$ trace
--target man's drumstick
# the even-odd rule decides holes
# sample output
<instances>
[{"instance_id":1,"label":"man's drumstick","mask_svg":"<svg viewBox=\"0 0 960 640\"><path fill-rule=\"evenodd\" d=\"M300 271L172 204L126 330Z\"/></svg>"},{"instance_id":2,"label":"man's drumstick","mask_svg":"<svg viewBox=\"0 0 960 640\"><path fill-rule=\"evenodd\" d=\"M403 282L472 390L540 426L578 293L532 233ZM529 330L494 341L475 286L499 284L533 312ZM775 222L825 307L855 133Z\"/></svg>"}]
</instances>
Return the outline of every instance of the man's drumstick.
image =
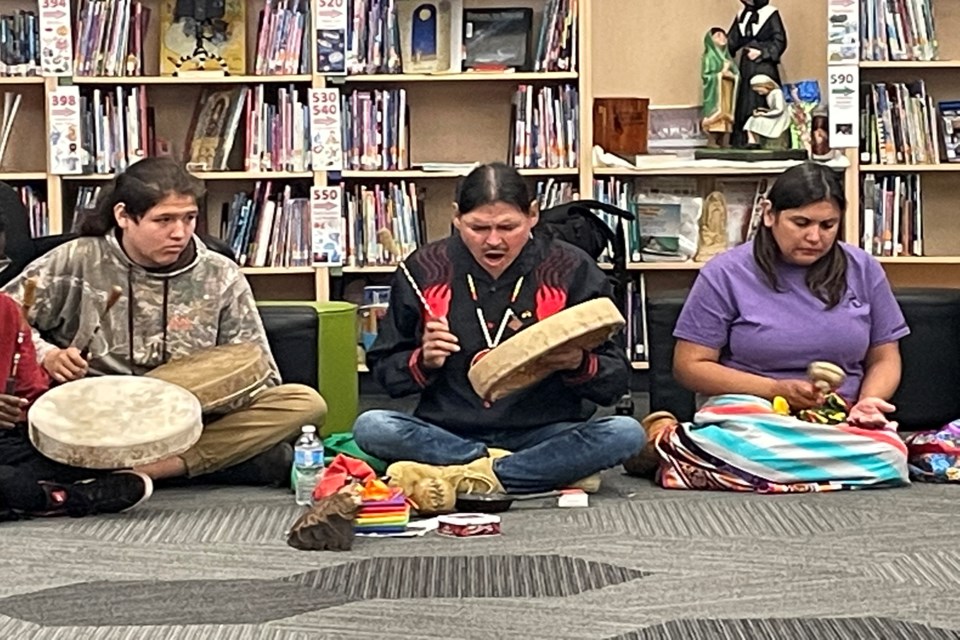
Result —
<instances>
[{"instance_id":1,"label":"man's drumstick","mask_svg":"<svg viewBox=\"0 0 960 640\"><path fill-rule=\"evenodd\" d=\"M111 309L117 302L122 294L122 287L114 285L111 289L107 302L104 308L100 313L97 324L86 345L81 351L81 356L85 361L89 354L89 349L93 341L100 331L102 323Z\"/></svg>"},{"instance_id":2,"label":"man's drumstick","mask_svg":"<svg viewBox=\"0 0 960 640\"><path fill-rule=\"evenodd\" d=\"M24 281L23 286L23 301L21 305L21 323L17 335L16 345L13 356L11 369L8 376L5 387L5 393L8 395L14 395L16 384L16 380L21 356L20 352L25 338L25 333L30 330L28 317L30 308L35 304L37 279L34 277Z\"/></svg>"}]
</instances>

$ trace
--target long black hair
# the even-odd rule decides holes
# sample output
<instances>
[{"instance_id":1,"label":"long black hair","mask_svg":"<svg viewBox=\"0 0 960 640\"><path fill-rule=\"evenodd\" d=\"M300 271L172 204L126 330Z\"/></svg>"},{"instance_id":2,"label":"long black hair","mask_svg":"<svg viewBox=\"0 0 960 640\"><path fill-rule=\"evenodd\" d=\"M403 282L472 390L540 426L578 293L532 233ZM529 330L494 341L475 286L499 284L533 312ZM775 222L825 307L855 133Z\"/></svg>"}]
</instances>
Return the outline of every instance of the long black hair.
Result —
<instances>
[{"instance_id":1,"label":"long black hair","mask_svg":"<svg viewBox=\"0 0 960 640\"><path fill-rule=\"evenodd\" d=\"M505 164L497 162L479 166L471 171L464 179L459 186L456 199L457 207L457 215L463 215L479 207L497 202L501 202L515 206L525 214L529 214L533 198L526 182L516 169Z\"/></svg>"},{"instance_id":2,"label":"long black hair","mask_svg":"<svg viewBox=\"0 0 960 640\"><path fill-rule=\"evenodd\" d=\"M836 172L822 164L807 162L786 170L776 180L768 193L772 213L777 219L784 210L794 209L821 202L831 202L837 206L841 214L839 224L842 229L843 218L847 203L842 184ZM836 239L830 249L807 269L806 282L808 289L829 308L835 307L843 297L847 286L847 256ZM775 264L781 257L780 249L769 227L761 223L754 240L753 251L755 260L771 286L775 291L779 290Z\"/></svg>"},{"instance_id":3,"label":"long black hair","mask_svg":"<svg viewBox=\"0 0 960 640\"><path fill-rule=\"evenodd\" d=\"M94 212L84 217L78 229L79 234L83 236L102 236L117 226L114 211L117 204L123 203L126 213L136 221L140 220L148 211L170 195L190 196L199 201L205 192L202 182L188 172L182 164L168 157L151 157L140 160L117 175L99 198Z\"/></svg>"}]
</instances>

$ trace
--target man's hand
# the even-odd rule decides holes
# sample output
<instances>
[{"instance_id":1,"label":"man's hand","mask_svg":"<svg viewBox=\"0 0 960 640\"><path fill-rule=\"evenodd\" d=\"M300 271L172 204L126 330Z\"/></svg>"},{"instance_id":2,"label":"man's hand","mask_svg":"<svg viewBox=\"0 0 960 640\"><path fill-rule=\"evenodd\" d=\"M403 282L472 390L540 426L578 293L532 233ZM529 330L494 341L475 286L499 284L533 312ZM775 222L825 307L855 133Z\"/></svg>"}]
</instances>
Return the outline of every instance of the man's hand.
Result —
<instances>
[{"instance_id":1,"label":"man's hand","mask_svg":"<svg viewBox=\"0 0 960 640\"><path fill-rule=\"evenodd\" d=\"M64 349L56 348L47 353L43 359L42 365L54 380L61 383L81 379L86 375L88 368L88 362L81 357L79 350L74 347Z\"/></svg>"},{"instance_id":2,"label":"man's hand","mask_svg":"<svg viewBox=\"0 0 960 640\"><path fill-rule=\"evenodd\" d=\"M747 57L752 61L756 60L760 57L762 53L759 49L751 48L747 48L746 53Z\"/></svg>"},{"instance_id":3,"label":"man's hand","mask_svg":"<svg viewBox=\"0 0 960 640\"><path fill-rule=\"evenodd\" d=\"M450 354L460 352L459 339L449 331L449 325L446 318L432 319L426 323L422 341L422 360L424 368L431 369L438 369L442 367Z\"/></svg>"},{"instance_id":4,"label":"man's hand","mask_svg":"<svg viewBox=\"0 0 960 640\"><path fill-rule=\"evenodd\" d=\"M23 409L27 405L27 400L13 396L4 394L0 394L0 429L10 429L14 427L19 420Z\"/></svg>"},{"instance_id":5,"label":"man's hand","mask_svg":"<svg viewBox=\"0 0 960 640\"><path fill-rule=\"evenodd\" d=\"M573 370L578 369L581 365L585 356L583 349L572 347L554 349L538 361L538 365L542 365L552 371Z\"/></svg>"},{"instance_id":6,"label":"man's hand","mask_svg":"<svg viewBox=\"0 0 960 640\"><path fill-rule=\"evenodd\" d=\"M781 396L787 401L792 411L796 411L814 408L821 406L824 400L823 395L809 380L786 379L775 381L773 396Z\"/></svg>"},{"instance_id":7,"label":"man's hand","mask_svg":"<svg viewBox=\"0 0 960 640\"><path fill-rule=\"evenodd\" d=\"M895 406L878 397L865 397L856 403L851 409L848 415L847 423L851 425L866 428L882 428L890 424L885 414L895 411Z\"/></svg>"}]
</instances>

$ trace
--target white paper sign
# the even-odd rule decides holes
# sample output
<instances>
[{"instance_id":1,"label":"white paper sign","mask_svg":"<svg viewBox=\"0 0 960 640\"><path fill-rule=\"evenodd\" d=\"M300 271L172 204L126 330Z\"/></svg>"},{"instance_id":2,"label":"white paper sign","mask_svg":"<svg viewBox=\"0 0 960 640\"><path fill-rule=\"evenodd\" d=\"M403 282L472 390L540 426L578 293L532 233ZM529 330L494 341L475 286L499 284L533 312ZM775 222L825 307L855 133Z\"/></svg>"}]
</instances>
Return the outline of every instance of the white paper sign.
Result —
<instances>
[{"instance_id":1,"label":"white paper sign","mask_svg":"<svg viewBox=\"0 0 960 640\"><path fill-rule=\"evenodd\" d=\"M836 65L828 67L829 118L830 126L829 136L831 148L859 148L859 123L860 119L859 100L859 67L855 65Z\"/></svg>"},{"instance_id":2,"label":"white paper sign","mask_svg":"<svg viewBox=\"0 0 960 640\"><path fill-rule=\"evenodd\" d=\"M342 202L342 186L316 186L311 188L311 201L312 257L314 266L343 266L343 225Z\"/></svg>"},{"instance_id":3,"label":"white paper sign","mask_svg":"<svg viewBox=\"0 0 960 640\"><path fill-rule=\"evenodd\" d=\"M39 21L41 56L41 73L45 76L73 76L72 42L70 8L68 0L39 0Z\"/></svg>"},{"instance_id":4,"label":"white paper sign","mask_svg":"<svg viewBox=\"0 0 960 640\"><path fill-rule=\"evenodd\" d=\"M315 88L310 90L310 132L312 159L312 167L314 171L340 171L343 167L343 147L342 149L340 94L338 89L323 89Z\"/></svg>"},{"instance_id":5,"label":"white paper sign","mask_svg":"<svg viewBox=\"0 0 960 640\"><path fill-rule=\"evenodd\" d=\"M59 86L48 94L47 105L47 117L49 124L49 139L48 143L49 171L53 174L80 174L82 170L81 153L81 124L79 87L71 86Z\"/></svg>"},{"instance_id":6,"label":"white paper sign","mask_svg":"<svg viewBox=\"0 0 960 640\"><path fill-rule=\"evenodd\" d=\"M348 21L347 0L313 0L313 10L316 45L316 73L328 75L346 75L346 45Z\"/></svg>"},{"instance_id":7,"label":"white paper sign","mask_svg":"<svg viewBox=\"0 0 960 640\"><path fill-rule=\"evenodd\" d=\"M829 0L828 7L828 65L845 64L853 64L858 62L860 53L859 8L857 0Z\"/></svg>"}]
</instances>

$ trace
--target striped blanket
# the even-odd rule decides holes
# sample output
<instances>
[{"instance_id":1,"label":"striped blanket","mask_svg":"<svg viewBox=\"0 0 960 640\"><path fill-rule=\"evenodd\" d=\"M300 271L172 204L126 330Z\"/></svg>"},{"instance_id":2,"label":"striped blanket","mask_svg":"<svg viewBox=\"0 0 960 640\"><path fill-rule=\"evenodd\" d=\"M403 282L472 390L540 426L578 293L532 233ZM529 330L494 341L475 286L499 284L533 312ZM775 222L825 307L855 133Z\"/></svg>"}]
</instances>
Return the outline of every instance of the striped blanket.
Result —
<instances>
[{"instance_id":1,"label":"striped blanket","mask_svg":"<svg viewBox=\"0 0 960 640\"><path fill-rule=\"evenodd\" d=\"M818 424L775 413L769 401L754 396L730 394L712 398L695 414L693 422L676 424L663 430L657 438L656 447L661 460L657 481L664 488L747 491L771 493L812 492L871 487L899 486L908 484L907 449L893 429L870 430L842 424Z\"/></svg>"}]
</instances>

